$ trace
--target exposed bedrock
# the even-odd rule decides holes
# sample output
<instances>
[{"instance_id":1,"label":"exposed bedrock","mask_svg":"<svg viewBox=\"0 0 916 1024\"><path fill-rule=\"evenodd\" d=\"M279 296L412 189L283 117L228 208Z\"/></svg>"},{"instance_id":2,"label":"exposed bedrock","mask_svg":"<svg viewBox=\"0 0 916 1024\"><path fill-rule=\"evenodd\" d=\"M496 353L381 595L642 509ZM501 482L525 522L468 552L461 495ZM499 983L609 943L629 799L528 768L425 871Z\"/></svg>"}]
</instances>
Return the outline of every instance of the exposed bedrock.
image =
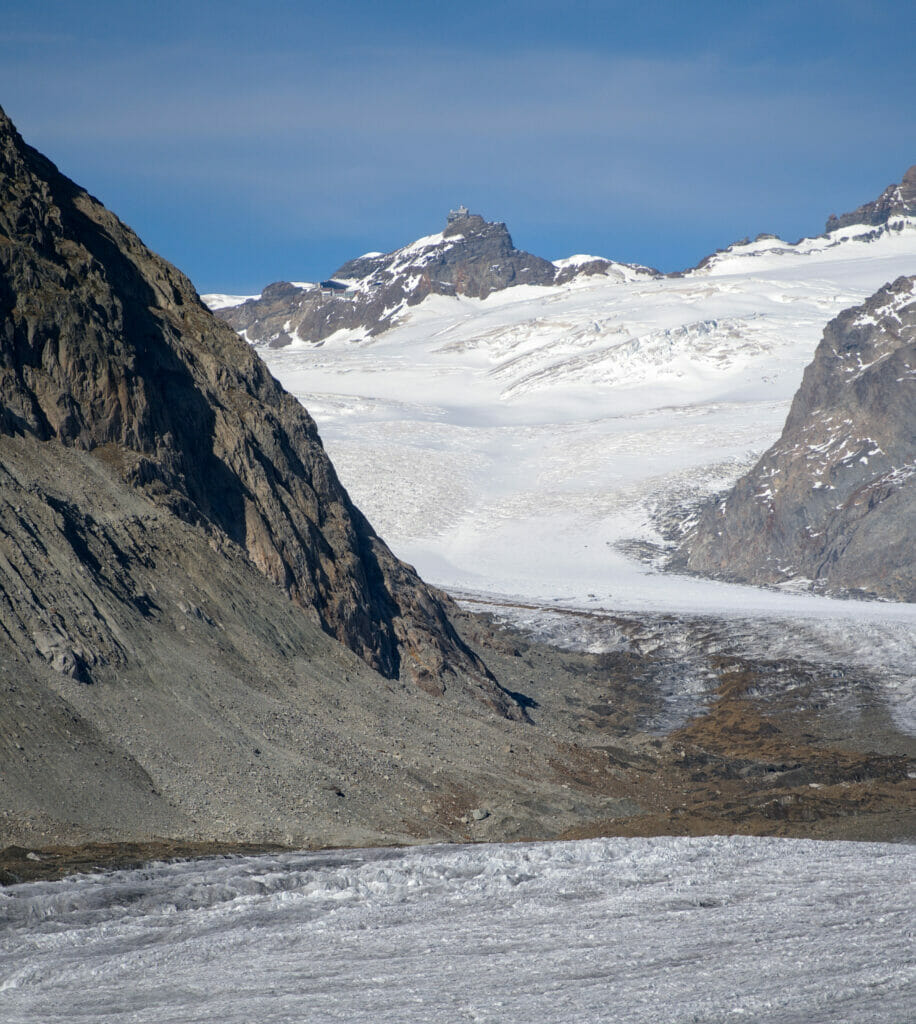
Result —
<instances>
[{"instance_id":1,"label":"exposed bedrock","mask_svg":"<svg viewBox=\"0 0 916 1024\"><path fill-rule=\"evenodd\" d=\"M837 593L855 593L904 601L916 601L916 287L916 277L902 277L878 291L861 305L844 311L827 326L793 403L781 437L727 495L709 503L679 556L685 568L734 580L761 583L811 581L813 587Z\"/></svg>"},{"instance_id":2,"label":"exposed bedrock","mask_svg":"<svg viewBox=\"0 0 916 1024\"><path fill-rule=\"evenodd\" d=\"M470 680L474 691L505 715L521 713L449 626L447 598L425 585L411 568L394 557L353 504L335 474L310 416L272 377L255 352L202 304L189 280L145 246L132 231L21 139L10 121L0 111L0 435L27 437L91 454L126 486L140 491L168 514L208 532L215 560L228 545L245 551L251 563L322 627L384 676L410 678L427 690L441 694L448 681ZM85 508L49 491L48 502L57 502L55 530L69 540L79 563L105 587L106 561L129 577L132 561L145 558L142 536L128 553L92 525L105 522L106 508ZM16 560L41 558L42 532L34 533L35 550L26 551L30 529L17 518L15 497L2 506L9 549L0 577L14 619L23 593ZM41 596L59 608L58 634L79 636L80 624L65 617L67 580L60 579L62 594ZM90 670L70 665L73 656L56 653L51 640L38 639L29 653L65 663L77 673ZM6 479L15 479L17 448L5 452Z\"/></svg>"}]
</instances>

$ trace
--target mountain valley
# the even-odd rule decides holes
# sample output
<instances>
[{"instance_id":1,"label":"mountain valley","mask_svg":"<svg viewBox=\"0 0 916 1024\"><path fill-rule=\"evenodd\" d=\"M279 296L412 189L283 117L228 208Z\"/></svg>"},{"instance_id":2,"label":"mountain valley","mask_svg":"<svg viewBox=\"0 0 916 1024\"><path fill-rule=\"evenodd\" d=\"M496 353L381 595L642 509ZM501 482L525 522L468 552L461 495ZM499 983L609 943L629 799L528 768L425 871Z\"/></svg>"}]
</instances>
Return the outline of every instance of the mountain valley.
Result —
<instances>
[{"instance_id":1,"label":"mountain valley","mask_svg":"<svg viewBox=\"0 0 916 1024\"><path fill-rule=\"evenodd\" d=\"M887 283L914 269L916 222L903 185L861 229L846 223L792 245L768 237L733 245L679 276L589 256L550 262L515 249L504 226L462 211L441 232L388 255L360 256L322 285L273 285L256 301L233 305L205 296L238 335L203 305L189 281L17 135L0 117L0 296L4 317L0 387L0 700L2 880L8 882L165 851L223 849L242 844L314 847L616 835L737 833L902 840L914 836L913 605L812 595L806 565L766 589L672 573L668 565L717 499L773 444L826 322L855 303L886 323ZM913 459L912 403L902 402L893 442L880 440L894 471ZM900 488L896 514L904 553L913 491ZM897 554L894 596L911 600L909 563Z\"/></svg>"}]
</instances>

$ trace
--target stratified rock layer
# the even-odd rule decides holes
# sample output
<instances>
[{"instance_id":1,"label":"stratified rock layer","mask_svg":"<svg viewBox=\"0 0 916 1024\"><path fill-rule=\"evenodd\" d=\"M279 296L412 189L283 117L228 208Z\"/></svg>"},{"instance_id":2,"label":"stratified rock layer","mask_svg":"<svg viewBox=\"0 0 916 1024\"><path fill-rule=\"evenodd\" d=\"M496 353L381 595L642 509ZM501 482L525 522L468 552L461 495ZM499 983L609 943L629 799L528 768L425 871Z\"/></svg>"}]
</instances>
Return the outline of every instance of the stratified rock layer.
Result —
<instances>
[{"instance_id":1,"label":"stratified rock layer","mask_svg":"<svg viewBox=\"0 0 916 1024\"><path fill-rule=\"evenodd\" d=\"M761 583L810 580L818 588L836 592L856 592L904 601L916 601L916 288L916 277L901 278L829 323L795 397L781 438L726 496L707 507L684 549L686 568L734 580Z\"/></svg>"},{"instance_id":2,"label":"stratified rock layer","mask_svg":"<svg viewBox=\"0 0 916 1024\"><path fill-rule=\"evenodd\" d=\"M244 549L252 563L329 632L386 677L409 677L431 692L441 692L448 678L471 678L479 695L504 713L518 713L514 703L489 679L482 663L461 643L448 621L443 596L426 587L411 568L397 560L351 503L323 449L313 421L297 401L280 387L248 345L208 311L185 276L145 247L131 230L24 142L0 110L0 435L20 436L92 453L123 481L178 518L209 533L215 559L227 545ZM1 506L9 548L0 567L7 638L76 675L89 673L91 657L67 647L66 638L85 633L76 608L58 616L51 630L29 626L32 605L67 607L67 580L59 580L62 593L35 594L22 576L20 563L40 564L43 541L18 519L15 500ZM131 559L144 559L141 530L129 555L105 540L105 508L86 510L56 497L55 521L87 572L107 589L106 564L122 561L121 576L129 576ZM38 565L34 575L40 586L47 578ZM121 638L122 657L131 642ZM15 478L15 463L5 465Z\"/></svg>"}]
</instances>

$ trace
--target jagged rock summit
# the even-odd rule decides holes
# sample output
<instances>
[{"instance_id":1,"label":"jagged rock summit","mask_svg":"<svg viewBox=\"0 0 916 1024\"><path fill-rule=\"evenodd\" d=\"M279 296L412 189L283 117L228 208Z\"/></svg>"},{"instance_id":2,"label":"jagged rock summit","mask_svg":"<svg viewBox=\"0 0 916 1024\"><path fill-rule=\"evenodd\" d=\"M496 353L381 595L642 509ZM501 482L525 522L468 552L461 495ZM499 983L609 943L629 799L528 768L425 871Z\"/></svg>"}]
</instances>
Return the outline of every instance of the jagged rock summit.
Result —
<instances>
[{"instance_id":1,"label":"jagged rock summit","mask_svg":"<svg viewBox=\"0 0 916 1024\"><path fill-rule=\"evenodd\" d=\"M445 229L440 234L421 239L389 255L363 257L347 262L336 271L332 278L342 283L364 283L366 287L374 289L395 283L410 284L405 290L412 305L431 294L462 295L474 298L484 298L492 292L518 284L548 284L554 280L554 267L550 262L515 248L505 223L491 223L462 207L449 213Z\"/></svg>"},{"instance_id":2,"label":"jagged rock summit","mask_svg":"<svg viewBox=\"0 0 916 1024\"><path fill-rule=\"evenodd\" d=\"M877 199L864 204L853 211L839 216L831 215L826 224L826 232L830 233L839 229L855 225L864 225L881 226L896 218L907 217L916 217L916 164L907 170L899 184L890 184Z\"/></svg>"},{"instance_id":3,"label":"jagged rock summit","mask_svg":"<svg viewBox=\"0 0 916 1024\"><path fill-rule=\"evenodd\" d=\"M0 563L0 644L28 662L43 662L86 682L105 664L126 663L134 656L130 630L109 607L111 596L153 621L157 601L138 583L140 568L154 561L143 517L178 535L188 527L208 544L214 563L241 555L315 622L385 677L411 679L436 694L452 679L506 715L520 712L449 626L446 597L428 588L410 567L397 560L352 503L339 482L308 413L272 377L255 353L203 305L188 279L145 246L131 230L24 141L0 110L0 489L0 520L4 541ZM87 505L86 489L65 483L78 478L97 482L98 505ZM31 471L40 463L52 468L38 480Z\"/></svg>"},{"instance_id":4,"label":"jagged rock summit","mask_svg":"<svg viewBox=\"0 0 916 1024\"><path fill-rule=\"evenodd\" d=\"M743 582L781 584L794 582L835 593L853 593L896 600L916 601L916 287L916 277L902 277L879 290L860 306L846 310L827 325L813 361L807 368L780 438L724 497L708 505L681 553L687 569Z\"/></svg>"},{"instance_id":5,"label":"jagged rock summit","mask_svg":"<svg viewBox=\"0 0 916 1024\"><path fill-rule=\"evenodd\" d=\"M449 212L444 230L389 253L369 253L344 263L328 280L315 285L277 282L266 287L258 298L217 310L217 314L252 343L282 348L295 340L318 343L343 329L365 337L375 336L395 326L407 311L432 295L455 296L484 299L493 292L520 285L548 286L570 282L576 276L602 274L623 279L632 276L658 276L653 270L594 257L578 257L553 263L515 248L505 223L488 221L462 207Z\"/></svg>"}]
</instances>

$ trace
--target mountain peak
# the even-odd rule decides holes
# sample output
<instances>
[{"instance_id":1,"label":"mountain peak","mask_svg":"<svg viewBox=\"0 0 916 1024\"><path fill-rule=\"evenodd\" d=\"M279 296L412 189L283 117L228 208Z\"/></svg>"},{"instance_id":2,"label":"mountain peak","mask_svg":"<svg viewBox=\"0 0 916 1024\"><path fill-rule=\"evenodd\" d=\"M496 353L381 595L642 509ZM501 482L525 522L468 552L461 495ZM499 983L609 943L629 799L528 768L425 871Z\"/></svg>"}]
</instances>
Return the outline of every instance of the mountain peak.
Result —
<instances>
[{"instance_id":1,"label":"mountain peak","mask_svg":"<svg viewBox=\"0 0 916 1024\"><path fill-rule=\"evenodd\" d=\"M295 286L285 282L269 285L258 299L220 310L218 315L250 340L279 348L297 339L316 343L341 330L361 331L364 335L376 335L392 327L405 312L431 295L460 296L483 299L492 292L520 284L552 285L558 275L553 263L516 248L504 222L490 222L462 206L448 214L444 231L421 238L390 253L368 253L342 264L330 278L319 285Z\"/></svg>"},{"instance_id":2,"label":"mountain peak","mask_svg":"<svg viewBox=\"0 0 916 1024\"><path fill-rule=\"evenodd\" d=\"M446 226L443 232L443 237L451 237L463 234L477 234L488 229L500 229L508 235L505 223L489 223L481 215L470 213L465 207L459 207L459 209L450 211L447 217Z\"/></svg>"},{"instance_id":3,"label":"mountain peak","mask_svg":"<svg viewBox=\"0 0 916 1024\"><path fill-rule=\"evenodd\" d=\"M840 216L831 215L827 221L825 230L828 234L839 229L860 224L879 226L886 224L891 218L916 216L916 163L903 174L900 184L893 183L886 188L877 199L864 204L855 210Z\"/></svg>"},{"instance_id":4,"label":"mountain peak","mask_svg":"<svg viewBox=\"0 0 916 1024\"><path fill-rule=\"evenodd\" d=\"M0 106L0 137L11 135L20 138L19 134L14 125L6 113L2 106Z\"/></svg>"},{"instance_id":5,"label":"mountain peak","mask_svg":"<svg viewBox=\"0 0 916 1024\"><path fill-rule=\"evenodd\" d=\"M654 269L593 257L578 257L553 263L516 248L504 222L490 222L462 205L449 211L443 231L416 240L390 253L370 252L344 263L330 278L318 284L296 286L283 281L267 286L259 297L231 305L217 301L212 308L250 342L279 348L296 341L319 343L339 331L350 331L350 341L377 335L394 327L408 311L431 295L484 299L491 293L518 285L559 286L581 277L604 276L619 282L660 275Z\"/></svg>"}]
</instances>

